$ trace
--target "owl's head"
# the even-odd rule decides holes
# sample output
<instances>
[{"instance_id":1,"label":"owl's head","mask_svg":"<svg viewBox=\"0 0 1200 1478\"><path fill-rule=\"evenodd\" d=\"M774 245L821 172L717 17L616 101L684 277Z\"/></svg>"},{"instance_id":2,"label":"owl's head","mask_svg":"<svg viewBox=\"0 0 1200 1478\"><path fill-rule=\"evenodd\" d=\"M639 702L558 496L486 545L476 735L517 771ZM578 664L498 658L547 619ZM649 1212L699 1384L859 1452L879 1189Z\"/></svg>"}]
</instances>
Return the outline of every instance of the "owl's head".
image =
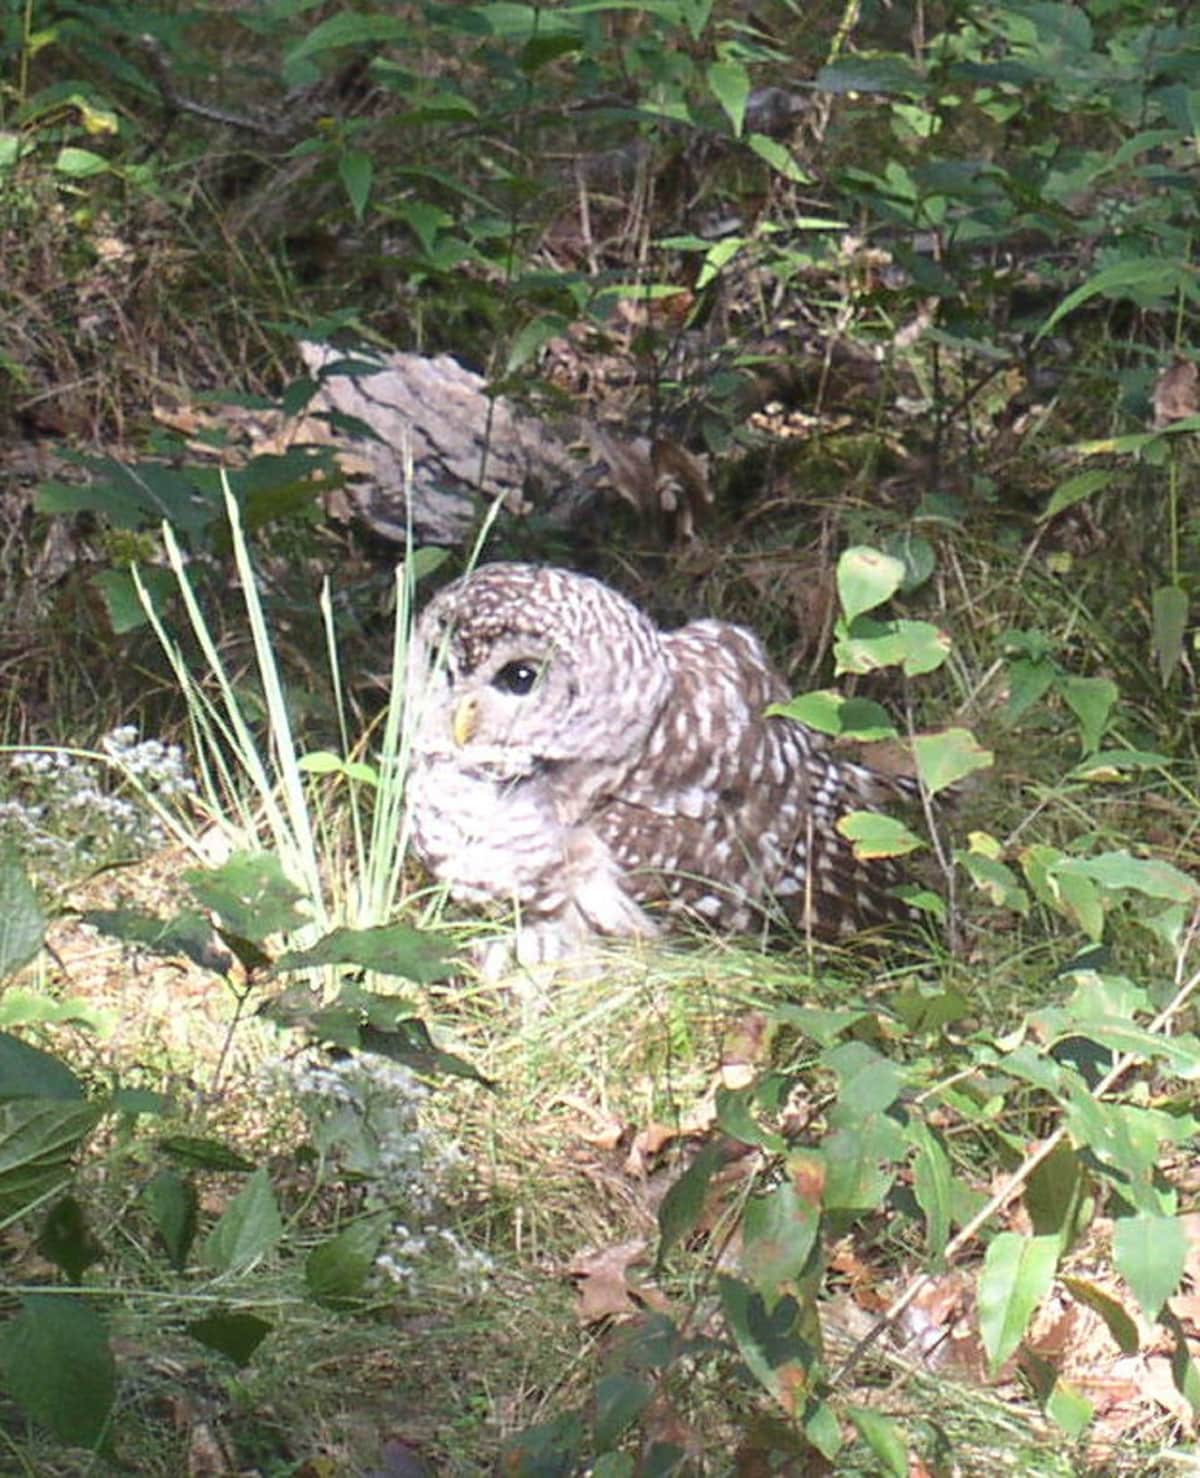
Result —
<instances>
[{"instance_id":1,"label":"owl's head","mask_svg":"<svg viewBox=\"0 0 1200 1478\"><path fill-rule=\"evenodd\" d=\"M421 708L415 743L419 753L458 754L465 764L486 766L511 777L527 773L541 762L613 760L638 750L660 715L670 688L669 666L654 625L629 602L596 580L560 569L499 562L479 568L439 593L422 614L415 633L409 676Z\"/></svg>"}]
</instances>

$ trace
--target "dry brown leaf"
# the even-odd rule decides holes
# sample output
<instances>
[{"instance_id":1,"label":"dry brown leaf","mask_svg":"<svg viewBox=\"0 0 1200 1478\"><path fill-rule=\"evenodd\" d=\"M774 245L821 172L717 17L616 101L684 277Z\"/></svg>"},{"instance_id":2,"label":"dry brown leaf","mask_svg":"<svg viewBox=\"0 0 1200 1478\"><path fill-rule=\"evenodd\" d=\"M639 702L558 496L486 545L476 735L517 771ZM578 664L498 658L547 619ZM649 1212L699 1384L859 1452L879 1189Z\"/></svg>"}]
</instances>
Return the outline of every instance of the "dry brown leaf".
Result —
<instances>
[{"instance_id":1,"label":"dry brown leaf","mask_svg":"<svg viewBox=\"0 0 1200 1478\"><path fill-rule=\"evenodd\" d=\"M1200 414L1200 371L1193 361L1178 358L1159 377L1153 392L1153 427L1160 428L1182 419Z\"/></svg>"},{"instance_id":2,"label":"dry brown leaf","mask_svg":"<svg viewBox=\"0 0 1200 1478\"><path fill-rule=\"evenodd\" d=\"M568 1265L567 1275L576 1281L579 1298L577 1316L582 1324L588 1325L614 1318L623 1318L633 1314L644 1304L660 1309L666 1305L661 1293L651 1286L632 1283L629 1277L630 1267L646 1258L649 1244L643 1239L633 1239L623 1243L580 1254Z\"/></svg>"}]
</instances>

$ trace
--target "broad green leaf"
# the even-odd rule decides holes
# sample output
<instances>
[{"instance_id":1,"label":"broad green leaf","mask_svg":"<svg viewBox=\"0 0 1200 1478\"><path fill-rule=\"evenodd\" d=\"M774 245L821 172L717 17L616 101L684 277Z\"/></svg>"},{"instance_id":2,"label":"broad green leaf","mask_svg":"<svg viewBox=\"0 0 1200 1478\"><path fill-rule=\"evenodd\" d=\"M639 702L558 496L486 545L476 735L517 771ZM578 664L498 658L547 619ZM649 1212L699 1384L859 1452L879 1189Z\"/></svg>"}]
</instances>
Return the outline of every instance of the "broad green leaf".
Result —
<instances>
[{"instance_id":1,"label":"broad green leaf","mask_svg":"<svg viewBox=\"0 0 1200 1478\"><path fill-rule=\"evenodd\" d=\"M451 947L432 933L424 933L407 925L393 924L363 929L340 927L323 936L310 948L285 953L276 962L277 971L289 971L336 964L354 965L377 973L401 977L425 984L447 978L456 968Z\"/></svg>"},{"instance_id":2,"label":"broad green leaf","mask_svg":"<svg viewBox=\"0 0 1200 1478\"><path fill-rule=\"evenodd\" d=\"M955 851L955 861L963 867L976 885L998 906L1010 909L1024 916L1028 914L1031 906L1029 896L1021 886L1014 872L1003 862L973 851Z\"/></svg>"},{"instance_id":3,"label":"broad green leaf","mask_svg":"<svg viewBox=\"0 0 1200 1478\"><path fill-rule=\"evenodd\" d=\"M211 1315L187 1325L187 1333L206 1346L224 1355L240 1367L246 1365L267 1334L271 1332L274 1326L252 1314L244 1312L225 1312Z\"/></svg>"},{"instance_id":4,"label":"broad green leaf","mask_svg":"<svg viewBox=\"0 0 1200 1478\"><path fill-rule=\"evenodd\" d=\"M154 953L169 956L185 956L203 968L221 974L226 973L232 964L206 915L196 909L188 910L168 919L132 908L87 911L82 914L82 921L105 934Z\"/></svg>"},{"instance_id":5,"label":"broad green leaf","mask_svg":"<svg viewBox=\"0 0 1200 1478\"><path fill-rule=\"evenodd\" d=\"M263 1167L252 1174L208 1235L203 1250L203 1260L206 1265L221 1273L240 1273L261 1260L276 1246L283 1234L284 1227L267 1171Z\"/></svg>"},{"instance_id":6,"label":"broad green leaf","mask_svg":"<svg viewBox=\"0 0 1200 1478\"><path fill-rule=\"evenodd\" d=\"M656 1264L660 1268L671 1250L695 1229L701 1217L710 1181L723 1162L720 1146L711 1143L704 1146L689 1167L667 1190L658 1211L660 1241Z\"/></svg>"},{"instance_id":7,"label":"broad green leaf","mask_svg":"<svg viewBox=\"0 0 1200 1478\"><path fill-rule=\"evenodd\" d=\"M654 1388L645 1380L623 1372L600 1377L596 1382L593 1393L594 1407L593 1430L598 1449L602 1452L610 1451L634 1424L648 1405L654 1393Z\"/></svg>"},{"instance_id":8,"label":"broad green leaf","mask_svg":"<svg viewBox=\"0 0 1200 1478\"><path fill-rule=\"evenodd\" d=\"M0 1223L15 1217L66 1184L71 1179L73 1154L102 1117L102 1110L93 1104L42 1099L17 1099L0 1103Z\"/></svg>"},{"instance_id":9,"label":"broad green leaf","mask_svg":"<svg viewBox=\"0 0 1200 1478\"><path fill-rule=\"evenodd\" d=\"M1047 1416L1070 1437L1079 1438L1095 1416L1095 1406L1075 1385L1059 1377L1044 1404Z\"/></svg>"},{"instance_id":10,"label":"broad green leaf","mask_svg":"<svg viewBox=\"0 0 1200 1478\"><path fill-rule=\"evenodd\" d=\"M1052 495L1046 508L1040 516L1039 521L1047 521L1077 503L1104 489L1112 481L1114 474L1109 470L1091 469L1074 475L1058 486Z\"/></svg>"},{"instance_id":11,"label":"broad green leaf","mask_svg":"<svg viewBox=\"0 0 1200 1478\"><path fill-rule=\"evenodd\" d=\"M907 1442L898 1423L875 1410L847 1404L846 1414L879 1462L882 1472L897 1478L908 1478L910 1471Z\"/></svg>"},{"instance_id":12,"label":"broad green leaf","mask_svg":"<svg viewBox=\"0 0 1200 1478\"><path fill-rule=\"evenodd\" d=\"M320 1243L311 1250L305 1261L305 1281L309 1292L317 1302L335 1306L360 1297L379 1250L388 1225L388 1215L379 1213L355 1221L334 1236Z\"/></svg>"},{"instance_id":13,"label":"broad green leaf","mask_svg":"<svg viewBox=\"0 0 1200 1478\"><path fill-rule=\"evenodd\" d=\"M813 1200L799 1192L795 1185L785 1181L761 1195L750 1197L744 1213L741 1265L748 1281L770 1301L782 1284L799 1279L817 1241L821 1215L820 1199Z\"/></svg>"},{"instance_id":14,"label":"broad green leaf","mask_svg":"<svg viewBox=\"0 0 1200 1478\"><path fill-rule=\"evenodd\" d=\"M374 171L374 162L370 154L363 150L351 149L342 153L338 159L338 174L347 193L356 220L362 221L370 194Z\"/></svg>"},{"instance_id":15,"label":"broad green leaf","mask_svg":"<svg viewBox=\"0 0 1200 1478\"><path fill-rule=\"evenodd\" d=\"M907 676L918 676L935 670L943 664L951 648L950 638L945 632L927 622L906 620L879 622L867 617L860 617L847 629L839 623L839 635L834 647L836 673L866 673L891 666L901 666Z\"/></svg>"},{"instance_id":16,"label":"broad green leaf","mask_svg":"<svg viewBox=\"0 0 1200 1478\"><path fill-rule=\"evenodd\" d=\"M1098 749L1118 696L1117 685L1107 678L1064 677L1059 686L1064 699L1078 720L1085 750L1091 752Z\"/></svg>"},{"instance_id":17,"label":"broad green leaf","mask_svg":"<svg viewBox=\"0 0 1200 1478\"><path fill-rule=\"evenodd\" d=\"M1044 659L1031 659L1023 657L1009 662L1007 672L1009 688L1009 694L1004 715L1010 723L1015 721L1044 696L1055 683L1059 675L1059 669L1054 662Z\"/></svg>"},{"instance_id":18,"label":"broad green leaf","mask_svg":"<svg viewBox=\"0 0 1200 1478\"><path fill-rule=\"evenodd\" d=\"M818 731L835 736L852 736L865 742L895 737L897 732L886 711L882 706L869 699L844 697L834 690L820 690L798 696L786 703L774 705L767 710L767 715L790 718Z\"/></svg>"},{"instance_id":19,"label":"broad green leaf","mask_svg":"<svg viewBox=\"0 0 1200 1478\"><path fill-rule=\"evenodd\" d=\"M88 1268L103 1258L104 1250L89 1227L83 1206L74 1196L66 1195L50 1207L44 1219L36 1241L37 1251L61 1270L69 1282L78 1284Z\"/></svg>"},{"instance_id":20,"label":"broad green leaf","mask_svg":"<svg viewBox=\"0 0 1200 1478\"><path fill-rule=\"evenodd\" d=\"M68 1101L82 1100L84 1096L83 1086L67 1065L58 1057L5 1032L0 1032L0 1102L16 1099L34 1099Z\"/></svg>"},{"instance_id":21,"label":"broad green leaf","mask_svg":"<svg viewBox=\"0 0 1200 1478\"><path fill-rule=\"evenodd\" d=\"M1068 1142L1060 1142L1050 1156L1039 1164L1027 1182L1023 1199L1035 1235L1057 1237L1064 1252L1069 1248L1074 1239L1081 1195L1086 1181L1078 1150Z\"/></svg>"},{"instance_id":22,"label":"broad green leaf","mask_svg":"<svg viewBox=\"0 0 1200 1478\"><path fill-rule=\"evenodd\" d=\"M410 35L411 25L408 19L393 15L343 11L319 23L286 55L284 62L285 68L291 69L298 61L341 47L402 42Z\"/></svg>"},{"instance_id":23,"label":"broad green leaf","mask_svg":"<svg viewBox=\"0 0 1200 1478\"><path fill-rule=\"evenodd\" d=\"M877 812L853 811L838 819L835 829L852 844L855 857L861 860L905 855L925 845L921 838L896 819Z\"/></svg>"},{"instance_id":24,"label":"broad green leaf","mask_svg":"<svg viewBox=\"0 0 1200 1478\"><path fill-rule=\"evenodd\" d=\"M69 178L86 178L106 173L110 167L106 159L92 151L72 146L65 146L59 151L54 164L55 171Z\"/></svg>"},{"instance_id":25,"label":"broad green leaf","mask_svg":"<svg viewBox=\"0 0 1200 1478\"><path fill-rule=\"evenodd\" d=\"M172 1266L179 1272L184 1268L198 1229L198 1198L194 1183L174 1170L167 1168L156 1173L142 1189L141 1196L147 1212L161 1238Z\"/></svg>"},{"instance_id":26,"label":"broad green leaf","mask_svg":"<svg viewBox=\"0 0 1200 1478\"><path fill-rule=\"evenodd\" d=\"M903 1082L900 1072L893 1063L864 1042L850 1041L827 1049L821 1056L822 1065L835 1073L839 1081L839 1100L836 1113L844 1116L850 1114L864 1115L889 1108L901 1094Z\"/></svg>"},{"instance_id":27,"label":"broad green leaf","mask_svg":"<svg viewBox=\"0 0 1200 1478\"><path fill-rule=\"evenodd\" d=\"M763 1296L739 1280L719 1274L718 1289L726 1324L750 1373L773 1395L787 1415L793 1419L803 1413L819 1361L818 1328L792 1296L783 1296L768 1309Z\"/></svg>"},{"instance_id":28,"label":"broad green leaf","mask_svg":"<svg viewBox=\"0 0 1200 1478\"><path fill-rule=\"evenodd\" d=\"M827 1210L855 1216L880 1209L895 1178L905 1147L899 1123L882 1111L863 1116L845 1115L830 1116L841 1120L820 1144L826 1166L824 1200Z\"/></svg>"},{"instance_id":29,"label":"broad green leaf","mask_svg":"<svg viewBox=\"0 0 1200 1478\"><path fill-rule=\"evenodd\" d=\"M568 327L568 321L563 315L555 313L543 313L524 324L514 337L510 346L505 371L511 375L522 369L539 354L545 345L553 339L563 337Z\"/></svg>"},{"instance_id":30,"label":"broad green leaf","mask_svg":"<svg viewBox=\"0 0 1200 1478\"><path fill-rule=\"evenodd\" d=\"M750 78L746 67L738 61L723 60L712 63L706 71L709 88L729 118L735 137L740 137L743 129L747 101L750 93Z\"/></svg>"},{"instance_id":31,"label":"broad green leaf","mask_svg":"<svg viewBox=\"0 0 1200 1478\"><path fill-rule=\"evenodd\" d=\"M146 624L148 617L135 581L127 569L113 569L100 572L92 578L92 583L99 591L104 602L109 621L116 635L123 635ZM139 566L139 579L155 610L162 611L177 589L174 575L168 570L155 567Z\"/></svg>"},{"instance_id":32,"label":"broad green leaf","mask_svg":"<svg viewBox=\"0 0 1200 1478\"><path fill-rule=\"evenodd\" d=\"M305 896L287 877L277 857L267 853L242 853L236 855L220 867L212 870L190 870L183 876L199 903L216 913L228 932L252 943L260 943L273 934L297 929L309 921L297 906Z\"/></svg>"},{"instance_id":33,"label":"broad green leaf","mask_svg":"<svg viewBox=\"0 0 1200 1478\"><path fill-rule=\"evenodd\" d=\"M1088 878L1077 874L1065 873L1056 869L1052 876L1052 881L1060 911L1074 919L1093 941L1102 938L1104 930L1104 910L1099 891Z\"/></svg>"},{"instance_id":34,"label":"broad green leaf","mask_svg":"<svg viewBox=\"0 0 1200 1478\"><path fill-rule=\"evenodd\" d=\"M1166 1300L1175 1294L1182 1279L1188 1252L1188 1239L1183 1223L1178 1217L1141 1214L1117 1219L1113 1229L1114 1263L1148 1318L1155 1319Z\"/></svg>"},{"instance_id":35,"label":"broad green leaf","mask_svg":"<svg viewBox=\"0 0 1200 1478\"><path fill-rule=\"evenodd\" d=\"M1179 259L1144 256L1137 259L1118 262L1102 269L1064 299L1050 314L1035 334L1034 343L1050 332L1061 319L1095 296L1103 296L1111 299L1132 298L1143 303L1147 301L1166 302L1178 292L1194 298L1197 292L1194 270L1189 262Z\"/></svg>"},{"instance_id":36,"label":"broad green leaf","mask_svg":"<svg viewBox=\"0 0 1200 1478\"><path fill-rule=\"evenodd\" d=\"M913 1162L913 1191L925 1217L928 1252L935 1265L940 1265L949 1234L953 1209L953 1169L941 1141L924 1122L914 1117L910 1119L904 1130L905 1135L916 1151Z\"/></svg>"},{"instance_id":37,"label":"broad green leaf","mask_svg":"<svg viewBox=\"0 0 1200 1478\"><path fill-rule=\"evenodd\" d=\"M883 552L889 556L901 560L905 568L905 574L900 587L901 593L907 594L923 586L933 574L937 562L934 547L927 539L908 528L889 536L884 542Z\"/></svg>"},{"instance_id":38,"label":"broad green leaf","mask_svg":"<svg viewBox=\"0 0 1200 1478\"><path fill-rule=\"evenodd\" d=\"M756 1121L751 1110L758 1098L758 1084L752 1084L747 1087L734 1090L719 1086L715 1092L717 1123L724 1133L744 1144L761 1146L780 1153L786 1149L787 1141L779 1134L764 1128Z\"/></svg>"},{"instance_id":39,"label":"broad green leaf","mask_svg":"<svg viewBox=\"0 0 1200 1478\"><path fill-rule=\"evenodd\" d=\"M1161 586L1154 591L1152 599L1153 644L1162 686L1167 686L1175 668L1181 659L1189 612L1188 594L1177 585Z\"/></svg>"},{"instance_id":40,"label":"broad green leaf","mask_svg":"<svg viewBox=\"0 0 1200 1478\"><path fill-rule=\"evenodd\" d=\"M105 1324L91 1306L71 1296L32 1294L20 1298L20 1313L6 1328L3 1348L5 1388L29 1416L49 1430L58 1441L73 1447L98 1448L106 1435L116 1393L116 1371Z\"/></svg>"},{"instance_id":41,"label":"broad green leaf","mask_svg":"<svg viewBox=\"0 0 1200 1478\"><path fill-rule=\"evenodd\" d=\"M1134 858L1124 849L1089 858L1063 858L1054 864L1053 871L1056 876L1072 875L1087 878L1107 889L1130 889L1152 897L1187 903L1195 901L1200 894L1200 884L1168 862L1157 859Z\"/></svg>"},{"instance_id":42,"label":"broad green leaf","mask_svg":"<svg viewBox=\"0 0 1200 1478\"><path fill-rule=\"evenodd\" d=\"M751 132L746 139L748 147L778 173L794 183L803 184L812 183L813 177L801 168L790 151L782 144L769 136L756 132Z\"/></svg>"},{"instance_id":43,"label":"broad green leaf","mask_svg":"<svg viewBox=\"0 0 1200 1478\"><path fill-rule=\"evenodd\" d=\"M845 551L839 559L836 577L839 597L847 626L852 625L857 616L874 609L889 600L900 587L906 574L903 561L866 546L856 546Z\"/></svg>"},{"instance_id":44,"label":"broad green leaf","mask_svg":"<svg viewBox=\"0 0 1200 1478\"><path fill-rule=\"evenodd\" d=\"M1121 780L1126 772L1167 769L1174 763L1169 756L1156 752L1121 749L1100 751L1083 759L1070 771L1069 778L1101 783Z\"/></svg>"},{"instance_id":45,"label":"broad green leaf","mask_svg":"<svg viewBox=\"0 0 1200 1478\"><path fill-rule=\"evenodd\" d=\"M205 1170L248 1173L255 1169L255 1164L219 1141L204 1137L177 1135L162 1136L157 1142L157 1148L186 1165Z\"/></svg>"},{"instance_id":46,"label":"broad green leaf","mask_svg":"<svg viewBox=\"0 0 1200 1478\"><path fill-rule=\"evenodd\" d=\"M977 1300L980 1329L993 1377L1015 1351L1042 1301L1051 1288L1059 1255L1058 1237L1026 1237L1016 1233L1003 1232L996 1235L988 1248L978 1283Z\"/></svg>"},{"instance_id":47,"label":"broad green leaf","mask_svg":"<svg viewBox=\"0 0 1200 1478\"><path fill-rule=\"evenodd\" d=\"M941 732L914 736L913 747L918 769L923 783L932 796L953 785L974 771L992 766L994 759L993 752L982 747L968 729L952 728Z\"/></svg>"},{"instance_id":48,"label":"broad green leaf","mask_svg":"<svg viewBox=\"0 0 1200 1478\"><path fill-rule=\"evenodd\" d=\"M856 55L821 68L817 75L816 86L825 91L841 94L848 92L895 95L919 98L928 92L930 85L924 70L905 55L893 52L870 55Z\"/></svg>"},{"instance_id":49,"label":"broad green leaf","mask_svg":"<svg viewBox=\"0 0 1200 1478\"><path fill-rule=\"evenodd\" d=\"M2 856L0 860L0 984L30 962L42 947L46 923L45 916L23 869L12 856ZM3 1077L0 1073L0 1093L3 1093Z\"/></svg>"},{"instance_id":50,"label":"broad green leaf","mask_svg":"<svg viewBox=\"0 0 1200 1478\"><path fill-rule=\"evenodd\" d=\"M845 1445L841 1422L838 1415L826 1402L813 1398L809 1402L804 1414L804 1436L831 1465Z\"/></svg>"}]
</instances>

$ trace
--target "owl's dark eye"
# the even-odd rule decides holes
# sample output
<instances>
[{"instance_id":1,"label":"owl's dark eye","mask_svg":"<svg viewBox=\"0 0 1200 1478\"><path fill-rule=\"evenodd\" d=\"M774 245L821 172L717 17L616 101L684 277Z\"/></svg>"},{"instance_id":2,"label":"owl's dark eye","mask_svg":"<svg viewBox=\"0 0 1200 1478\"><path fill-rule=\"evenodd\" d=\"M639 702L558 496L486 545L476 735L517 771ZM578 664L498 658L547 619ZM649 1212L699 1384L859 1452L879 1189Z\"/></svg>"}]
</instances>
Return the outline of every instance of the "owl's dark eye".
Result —
<instances>
[{"instance_id":1,"label":"owl's dark eye","mask_svg":"<svg viewBox=\"0 0 1200 1478\"><path fill-rule=\"evenodd\" d=\"M534 663L522 660L515 660L504 665L496 674L492 680L492 686L503 692L516 696L524 696L530 692L539 678L540 670Z\"/></svg>"}]
</instances>

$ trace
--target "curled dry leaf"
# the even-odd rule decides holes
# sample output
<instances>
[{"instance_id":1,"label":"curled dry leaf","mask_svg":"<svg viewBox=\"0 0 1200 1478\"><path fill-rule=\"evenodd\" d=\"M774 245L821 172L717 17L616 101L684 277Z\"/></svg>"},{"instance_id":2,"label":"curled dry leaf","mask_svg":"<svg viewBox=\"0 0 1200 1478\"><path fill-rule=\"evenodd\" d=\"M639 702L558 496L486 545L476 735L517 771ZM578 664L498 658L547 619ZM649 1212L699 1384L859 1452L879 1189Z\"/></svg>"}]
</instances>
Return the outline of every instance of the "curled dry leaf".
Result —
<instances>
[{"instance_id":1,"label":"curled dry leaf","mask_svg":"<svg viewBox=\"0 0 1200 1478\"><path fill-rule=\"evenodd\" d=\"M648 1259L649 1245L644 1239L633 1239L623 1243L579 1254L567 1267L567 1275L575 1281L579 1297L577 1315L581 1323L588 1325L616 1318L626 1318L646 1307L665 1313L670 1306L663 1294L650 1282L635 1281L630 1278L630 1268Z\"/></svg>"},{"instance_id":2,"label":"curled dry leaf","mask_svg":"<svg viewBox=\"0 0 1200 1478\"><path fill-rule=\"evenodd\" d=\"M1177 358L1160 376L1155 386L1153 396L1153 427L1162 428L1176 421L1200 414L1200 368L1190 360Z\"/></svg>"}]
</instances>

